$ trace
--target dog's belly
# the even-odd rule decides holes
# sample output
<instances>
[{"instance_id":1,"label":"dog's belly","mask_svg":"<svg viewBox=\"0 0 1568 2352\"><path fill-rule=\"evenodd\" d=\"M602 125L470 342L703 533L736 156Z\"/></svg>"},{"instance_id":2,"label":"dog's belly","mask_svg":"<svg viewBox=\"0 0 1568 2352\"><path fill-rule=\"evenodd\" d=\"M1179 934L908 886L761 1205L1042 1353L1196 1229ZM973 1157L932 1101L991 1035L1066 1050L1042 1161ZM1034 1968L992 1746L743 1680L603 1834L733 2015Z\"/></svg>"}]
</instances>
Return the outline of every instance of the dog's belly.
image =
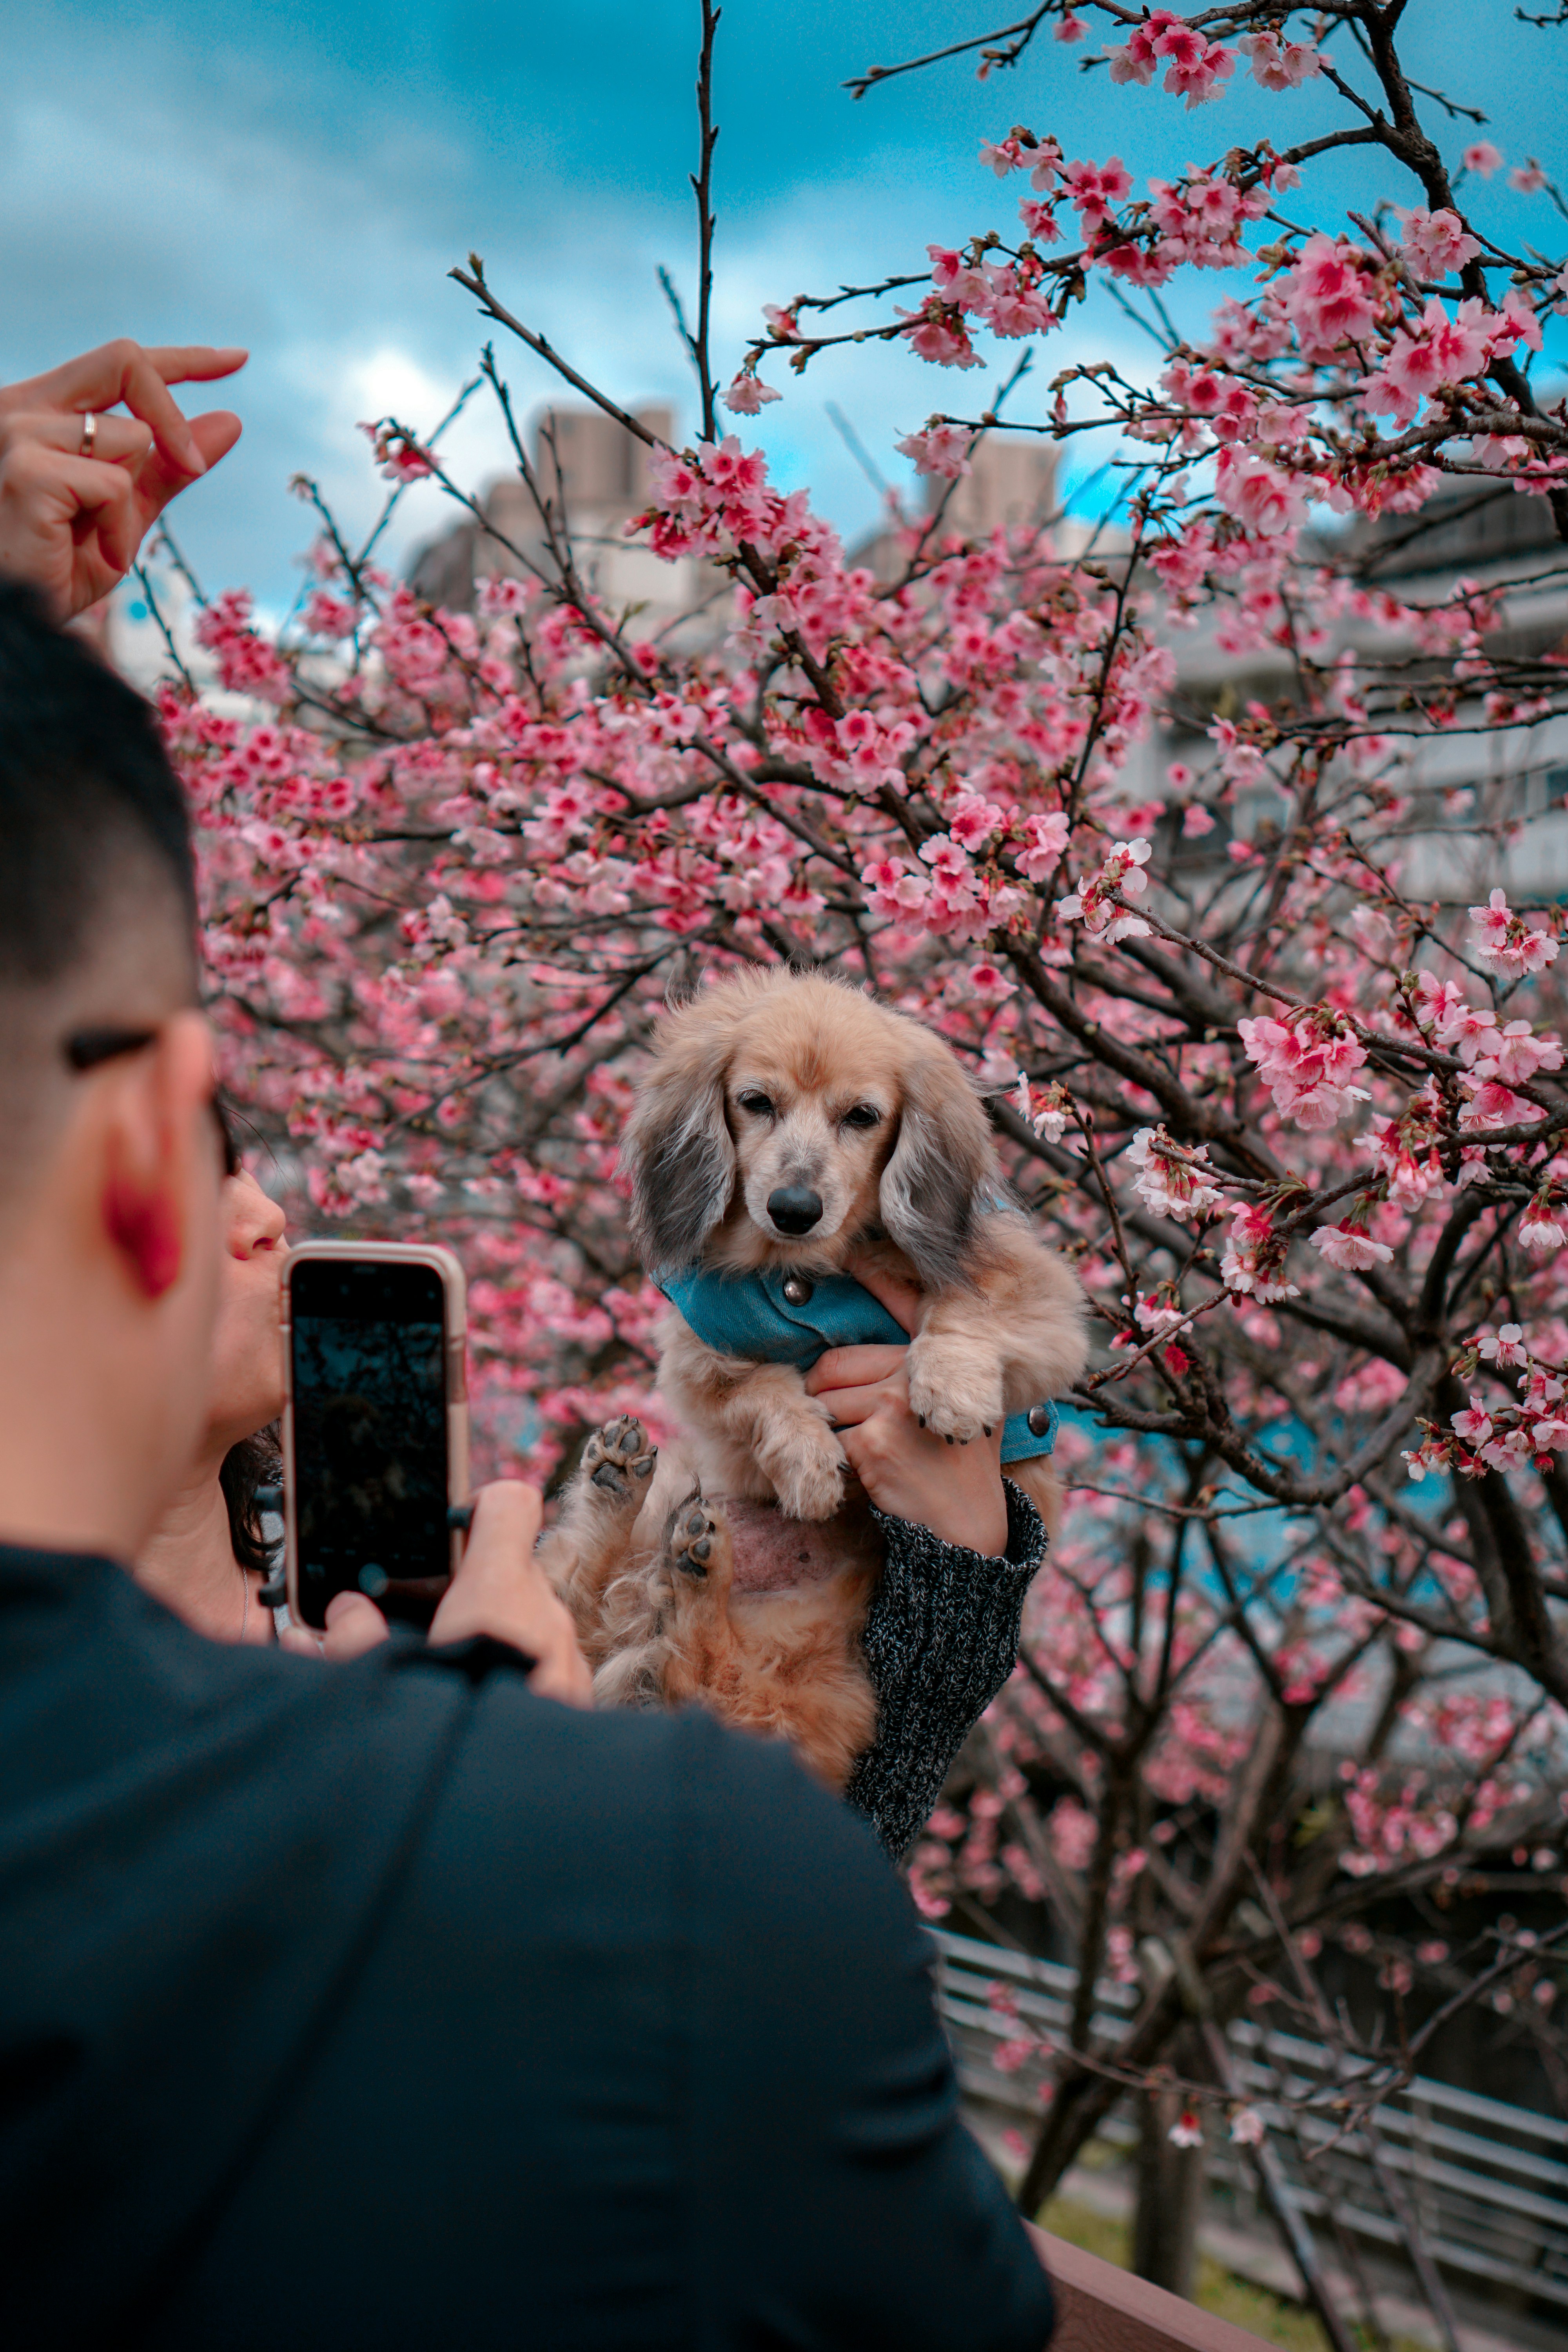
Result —
<instances>
[{"instance_id":1,"label":"dog's belly","mask_svg":"<svg viewBox=\"0 0 1568 2352\"><path fill-rule=\"evenodd\" d=\"M822 1583L849 1569L880 1568L883 1546L866 1504L851 1504L830 1521L800 1521L784 1517L775 1504L744 1497L721 1496L731 1533L734 1561L733 1590L738 1593L767 1593Z\"/></svg>"}]
</instances>

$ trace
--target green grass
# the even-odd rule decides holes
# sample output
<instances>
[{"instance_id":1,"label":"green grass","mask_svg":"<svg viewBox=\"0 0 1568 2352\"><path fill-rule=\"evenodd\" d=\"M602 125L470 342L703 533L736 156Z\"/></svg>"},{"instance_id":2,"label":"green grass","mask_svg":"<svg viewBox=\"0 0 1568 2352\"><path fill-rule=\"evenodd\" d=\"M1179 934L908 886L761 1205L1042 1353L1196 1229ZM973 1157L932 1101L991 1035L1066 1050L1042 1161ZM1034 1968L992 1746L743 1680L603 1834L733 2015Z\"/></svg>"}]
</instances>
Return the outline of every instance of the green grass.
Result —
<instances>
[{"instance_id":1,"label":"green grass","mask_svg":"<svg viewBox=\"0 0 1568 2352\"><path fill-rule=\"evenodd\" d=\"M1210 2257L1199 2256L1194 2300L1198 2306L1281 2347L1281 2352L1323 2352L1324 2336L1315 2315L1232 2273ZM1038 2217L1041 2228L1122 2269L1131 2268L1131 2221L1106 2216L1067 2196L1052 2199ZM1429 2352L1429 2348L1408 2337L1394 2336L1390 2352Z\"/></svg>"}]
</instances>

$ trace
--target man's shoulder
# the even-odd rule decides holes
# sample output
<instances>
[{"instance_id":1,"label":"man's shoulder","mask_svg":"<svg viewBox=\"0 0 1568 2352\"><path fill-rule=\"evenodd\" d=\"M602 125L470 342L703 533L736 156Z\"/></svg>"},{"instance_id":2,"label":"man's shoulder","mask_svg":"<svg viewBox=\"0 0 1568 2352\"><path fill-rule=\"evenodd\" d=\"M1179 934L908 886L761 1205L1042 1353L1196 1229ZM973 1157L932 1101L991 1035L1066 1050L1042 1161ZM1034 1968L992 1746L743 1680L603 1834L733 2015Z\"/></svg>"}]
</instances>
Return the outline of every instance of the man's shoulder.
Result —
<instances>
[{"instance_id":1,"label":"man's shoulder","mask_svg":"<svg viewBox=\"0 0 1568 2352\"><path fill-rule=\"evenodd\" d=\"M701 1709L578 1711L534 1695L521 1666L494 1643L441 1653L395 1643L343 1665L213 1644L190 1633L110 1563L10 1553L0 1563L25 1706L6 1711L17 1738L0 1740L11 1805L47 1801L67 1784L118 1822L130 1790L145 1789L135 1844L184 1843L200 1822L230 1826L257 1862L302 1852L356 1880L369 1853L411 1839L442 1877L444 1901L462 1912L500 1901L509 1910L552 1881L564 1906L593 1885L643 1889L649 1917L726 1920L732 1965L742 1969L765 1949L798 1948L847 1916L898 1937L910 1918L908 1901L862 1821L810 1779L784 1743L726 1727Z\"/></svg>"},{"instance_id":2,"label":"man's shoulder","mask_svg":"<svg viewBox=\"0 0 1568 2352\"><path fill-rule=\"evenodd\" d=\"M700 1909L721 1902L731 1919L743 1910L781 1915L799 1906L815 1913L826 1887L869 1880L881 1894L904 1901L879 1849L861 1821L810 1778L785 1743L727 1727L703 1709L579 1711L533 1696L520 1673L500 1671L487 1675L454 1753L445 1797L448 1830L463 1816L478 1833L493 1840L504 1811L513 1837L568 1840L580 1861L619 1873L657 1847L677 1905Z\"/></svg>"}]
</instances>

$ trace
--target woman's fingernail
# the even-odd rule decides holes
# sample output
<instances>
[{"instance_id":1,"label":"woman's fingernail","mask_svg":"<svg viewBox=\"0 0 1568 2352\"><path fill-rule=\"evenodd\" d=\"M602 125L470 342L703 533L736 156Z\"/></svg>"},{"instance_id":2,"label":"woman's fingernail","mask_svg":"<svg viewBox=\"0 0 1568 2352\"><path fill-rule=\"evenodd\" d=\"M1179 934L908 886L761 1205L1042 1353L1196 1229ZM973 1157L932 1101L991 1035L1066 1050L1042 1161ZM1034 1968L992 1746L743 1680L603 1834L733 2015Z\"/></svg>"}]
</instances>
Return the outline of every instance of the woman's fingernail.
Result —
<instances>
[{"instance_id":1,"label":"woman's fingernail","mask_svg":"<svg viewBox=\"0 0 1568 2352\"><path fill-rule=\"evenodd\" d=\"M187 469L199 476L205 474L207 469L206 462L198 446L192 436L187 436L187 455L186 461Z\"/></svg>"}]
</instances>

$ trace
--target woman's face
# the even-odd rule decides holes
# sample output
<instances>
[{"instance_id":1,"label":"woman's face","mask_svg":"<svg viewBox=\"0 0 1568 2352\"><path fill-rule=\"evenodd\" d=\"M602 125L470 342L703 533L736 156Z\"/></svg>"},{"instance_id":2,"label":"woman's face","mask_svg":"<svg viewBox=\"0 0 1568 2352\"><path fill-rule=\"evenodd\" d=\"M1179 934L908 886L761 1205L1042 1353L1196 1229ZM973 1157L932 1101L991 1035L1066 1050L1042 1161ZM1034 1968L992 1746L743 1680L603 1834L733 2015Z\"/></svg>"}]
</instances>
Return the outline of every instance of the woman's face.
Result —
<instances>
[{"instance_id":1,"label":"woman's face","mask_svg":"<svg viewBox=\"0 0 1568 2352\"><path fill-rule=\"evenodd\" d=\"M282 1370L280 1339L280 1276L287 1251L284 1215L247 1171L226 1179L223 1194L223 1254L209 1402L208 1432L223 1451L274 1421L282 1409Z\"/></svg>"}]
</instances>

